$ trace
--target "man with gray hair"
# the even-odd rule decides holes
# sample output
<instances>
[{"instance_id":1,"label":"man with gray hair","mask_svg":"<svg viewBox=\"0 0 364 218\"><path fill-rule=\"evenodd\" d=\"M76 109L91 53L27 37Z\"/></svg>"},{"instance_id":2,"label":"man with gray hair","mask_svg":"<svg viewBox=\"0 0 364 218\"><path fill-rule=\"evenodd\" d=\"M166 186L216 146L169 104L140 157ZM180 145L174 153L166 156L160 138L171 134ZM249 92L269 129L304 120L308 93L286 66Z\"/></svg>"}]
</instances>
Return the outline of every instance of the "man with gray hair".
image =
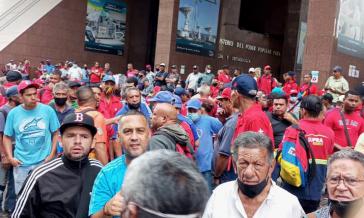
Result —
<instances>
[{"instance_id":1,"label":"man with gray hair","mask_svg":"<svg viewBox=\"0 0 364 218\"><path fill-rule=\"evenodd\" d=\"M67 103L69 95L69 88L67 84L63 82L59 82L54 85L53 90L54 101L53 101L48 105L51 106L55 111L57 116L60 123L62 123L64 118L69 114L73 113L74 111L70 104Z\"/></svg>"},{"instance_id":2,"label":"man with gray hair","mask_svg":"<svg viewBox=\"0 0 364 218\"><path fill-rule=\"evenodd\" d=\"M172 151L164 150L157 150L148 152L137 158L129 165L121 192L124 199L125 207L123 217L133 218L160 217L177 217L194 218L201 217L207 201L209 193L206 182L193 162L180 154Z\"/></svg>"},{"instance_id":3,"label":"man with gray hair","mask_svg":"<svg viewBox=\"0 0 364 218\"><path fill-rule=\"evenodd\" d=\"M276 185L271 176L275 164L273 156L273 149L272 142L269 137L261 133L247 131L239 135L233 143L233 165L237 172L238 176L237 180L225 183L217 187L210 198L204 213L203 218L238 217L257 217L261 218L269 217L292 218L300 218L304 216L304 212L296 197Z\"/></svg>"}]
</instances>

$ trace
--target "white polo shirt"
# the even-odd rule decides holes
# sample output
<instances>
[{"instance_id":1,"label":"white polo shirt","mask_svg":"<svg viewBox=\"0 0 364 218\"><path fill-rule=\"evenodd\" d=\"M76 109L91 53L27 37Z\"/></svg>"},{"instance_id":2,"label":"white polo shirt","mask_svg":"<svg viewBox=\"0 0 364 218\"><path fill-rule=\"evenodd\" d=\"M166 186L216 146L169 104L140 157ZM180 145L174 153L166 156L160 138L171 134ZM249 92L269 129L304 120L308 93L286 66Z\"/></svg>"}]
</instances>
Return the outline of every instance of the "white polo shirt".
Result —
<instances>
[{"instance_id":1,"label":"white polo shirt","mask_svg":"<svg viewBox=\"0 0 364 218\"><path fill-rule=\"evenodd\" d=\"M218 186L214 191L208 202L204 212L203 218L246 218L248 217L245 211L242 203L239 197L238 193L238 189L237 180L225 183ZM278 186L272 180L272 185L269 192L267 197L258 209L252 218L301 218L305 216L305 214L297 198L293 195Z\"/></svg>"}]
</instances>

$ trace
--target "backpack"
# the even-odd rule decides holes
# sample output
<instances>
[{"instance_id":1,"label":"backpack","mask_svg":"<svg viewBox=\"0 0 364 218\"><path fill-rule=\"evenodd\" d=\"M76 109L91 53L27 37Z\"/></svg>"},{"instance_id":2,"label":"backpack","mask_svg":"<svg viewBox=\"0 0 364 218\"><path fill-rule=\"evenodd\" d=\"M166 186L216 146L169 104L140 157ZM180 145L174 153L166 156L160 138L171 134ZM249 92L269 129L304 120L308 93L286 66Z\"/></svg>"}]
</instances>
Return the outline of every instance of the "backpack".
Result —
<instances>
[{"instance_id":1,"label":"backpack","mask_svg":"<svg viewBox=\"0 0 364 218\"><path fill-rule=\"evenodd\" d=\"M276 159L280 166L280 176L282 180L291 185L297 187L304 187L308 186L315 174L316 162L310 145L305 137L305 132L297 125L293 125L287 128L281 145L277 154Z\"/></svg>"},{"instance_id":2,"label":"backpack","mask_svg":"<svg viewBox=\"0 0 364 218\"><path fill-rule=\"evenodd\" d=\"M183 145L176 142L176 140L170 135L167 132L163 131L158 131L156 135L162 135L166 137L172 141L176 144L175 149L176 149L175 151L183 155L192 160L196 159L195 158L194 156L195 152L192 146L188 140L187 139L186 144Z\"/></svg>"}]
</instances>

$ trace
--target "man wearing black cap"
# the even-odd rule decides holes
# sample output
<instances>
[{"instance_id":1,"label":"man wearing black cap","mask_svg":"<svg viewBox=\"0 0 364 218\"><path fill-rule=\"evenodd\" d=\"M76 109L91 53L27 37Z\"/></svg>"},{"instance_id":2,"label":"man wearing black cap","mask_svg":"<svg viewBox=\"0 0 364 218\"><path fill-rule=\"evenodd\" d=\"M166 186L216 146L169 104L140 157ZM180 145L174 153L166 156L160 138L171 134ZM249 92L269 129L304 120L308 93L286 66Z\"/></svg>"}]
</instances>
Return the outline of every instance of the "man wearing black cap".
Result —
<instances>
[{"instance_id":1,"label":"man wearing black cap","mask_svg":"<svg viewBox=\"0 0 364 218\"><path fill-rule=\"evenodd\" d=\"M321 192L325 182L328 157L333 153L334 145L334 132L329 128L322 124L320 117L321 112L323 108L320 98L311 94L310 96L303 97L300 107L301 119L298 124L299 128L305 132L305 137L311 148L316 163L315 172L308 184L304 187L298 187L292 186L283 181L282 189L283 188L298 198L301 205L305 212L308 213L315 211L319 207L321 196ZM292 137L292 132L297 135L297 130L288 126L283 137L283 141L288 137ZM312 163L311 158L309 163Z\"/></svg>"},{"instance_id":2,"label":"man wearing black cap","mask_svg":"<svg viewBox=\"0 0 364 218\"><path fill-rule=\"evenodd\" d=\"M82 113L69 114L65 119L60 129L62 143L64 150L64 155L45 164L35 169L29 176L19 195L15 210L12 215L13 218L22 217L87 217L90 197L94 180L102 167L101 163L96 160L89 160L88 156L94 136L97 131L92 118L86 114Z\"/></svg>"},{"instance_id":3,"label":"man wearing black cap","mask_svg":"<svg viewBox=\"0 0 364 218\"><path fill-rule=\"evenodd\" d=\"M349 91L349 85L347 81L342 75L343 70L341 66L335 66L333 69L333 76L330 76L326 82L325 85L325 89L328 93L332 94L333 98L333 102L336 103L339 99L339 97L343 95L348 91Z\"/></svg>"},{"instance_id":4,"label":"man wearing black cap","mask_svg":"<svg viewBox=\"0 0 364 218\"><path fill-rule=\"evenodd\" d=\"M6 89L11 87L12 86L16 85L20 83L22 79L22 74L21 76L20 72L16 71L8 71L6 75L6 81L8 81L4 84L4 88Z\"/></svg>"}]
</instances>

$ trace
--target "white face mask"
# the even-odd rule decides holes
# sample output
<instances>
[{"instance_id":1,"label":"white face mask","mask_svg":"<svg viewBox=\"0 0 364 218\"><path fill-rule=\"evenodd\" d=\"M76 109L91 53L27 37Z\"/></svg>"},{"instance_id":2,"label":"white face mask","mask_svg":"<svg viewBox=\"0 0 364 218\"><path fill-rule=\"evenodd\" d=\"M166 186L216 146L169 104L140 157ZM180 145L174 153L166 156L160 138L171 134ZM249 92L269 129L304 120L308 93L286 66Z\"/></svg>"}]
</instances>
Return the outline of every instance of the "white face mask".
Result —
<instances>
[{"instance_id":1,"label":"white face mask","mask_svg":"<svg viewBox=\"0 0 364 218\"><path fill-rule=\"evenodd\" d=\"M290 97L290 101L293 103L297 101L298 97L294 96L296 97Z\"/></svg>"},{"instance_id":2,"label":"white face mask","mask_svg":"<svg viewBox=\"0 0 364 218\"><path fill-rule=\"evenodd\" d=\"M208 69L207 68L206 72L209 73L212 71Z\"/></svg>"}]
</instances>

